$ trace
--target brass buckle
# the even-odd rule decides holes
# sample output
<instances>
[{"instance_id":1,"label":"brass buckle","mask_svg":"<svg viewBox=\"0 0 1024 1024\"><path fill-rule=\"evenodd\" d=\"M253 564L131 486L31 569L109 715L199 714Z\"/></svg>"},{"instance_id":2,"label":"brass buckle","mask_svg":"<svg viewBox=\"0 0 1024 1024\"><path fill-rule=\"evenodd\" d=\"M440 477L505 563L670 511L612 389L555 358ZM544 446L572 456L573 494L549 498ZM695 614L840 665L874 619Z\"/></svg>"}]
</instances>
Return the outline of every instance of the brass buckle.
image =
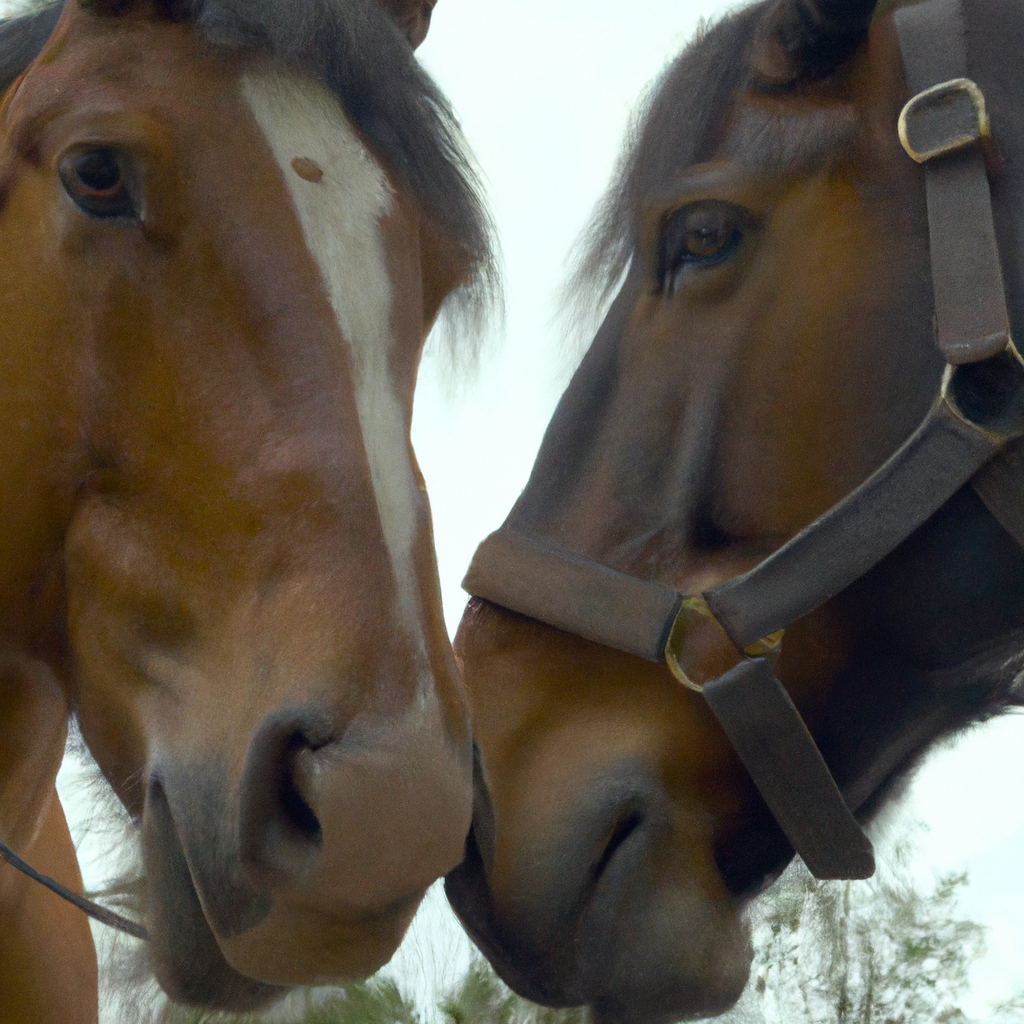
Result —
<instances>
[{"instance_id":1,"label":"brass buckle","mask_svg":"<svg viewBox=\"0 0 1024 1024\"><path fill-rule=\"evenodd\" d=\"M1024 367L1024 356L1017 347L1012 337L1009 340L1005 351L1014 359Z\"/></svg>"},{"instance_id":2,"label":"brass buckle","mask_svg":"<svg viewBox=\"0 0 1024 1024\"><path fill-rule=\"evenodd\" d=\"M898 125L899 138L904 149L915 162L924 163L986 139L991 131L984 95L978 86L968 78L957 78L936 85L919 93L908 101L900 115Z\"/></svg>"},{"instance_id":3,"label":"brass buckle","mask_svg":"<svg viewBox=\"0 0 1024 1024\"><path fill-rule=\"evenodd\" d=\"M1024 436L1024 421L1020 414L1021 404L1012 397L999 396L1002 406L998 404L983 417L973 418L964 411L956 393L957 374L967 372L982 364L947 365L943 374L938 402L961 423L978 433L997 449L1010 442ZM1005 368L1014 373L1018 382L1018 393L1024 385L1024 360L1011 337L1002 352L981 362L991 362L1002 357L1006 358Z\"/></svg>"},{"instance_id":4,"label":"brass buckle","mask_svg":"<svg viewBox=\"0 0 1024 1024\"><path fill-rule=\"evenodd\" d=\"M691 597L684 600L673 623L665 649L665 661L674 678L687 688L701 694L705 685L721 675L721 670L710 674L701 673L690 666L684 667L684 648L695 628L710 621L720 632L723 643L733 648L732 642L703 597ZM736 665L745 658L766 657L774 666L780 654L784 631L779 631L748 646L742 653L736 651Z\"/></svg>"}]
</instances>

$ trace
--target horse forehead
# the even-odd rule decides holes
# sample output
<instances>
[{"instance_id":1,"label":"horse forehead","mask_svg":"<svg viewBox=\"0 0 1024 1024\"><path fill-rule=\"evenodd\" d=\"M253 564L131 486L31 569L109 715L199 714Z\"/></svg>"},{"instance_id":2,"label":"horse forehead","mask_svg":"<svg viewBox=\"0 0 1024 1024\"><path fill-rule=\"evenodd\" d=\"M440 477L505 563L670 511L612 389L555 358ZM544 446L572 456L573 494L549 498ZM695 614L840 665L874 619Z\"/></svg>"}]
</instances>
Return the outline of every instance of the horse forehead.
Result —
<instances>
[{"instance_id":1,"label":"horse forehead","mask_svg":"<svg viewBox=\"0 0 1024 1024\"><path fill-rule=\"evenodd\" d=\"M352 128L337 99L320 82L265 68L242 75L242 92L282 172L310 253L320 269L328 297L352 360L356 405L383 532L394 566L404 618L415 621L419 616L412 556L417 526L418 488L411 464L408 434L410 415L393 375L395 293L389 271L384 226L397 202L384 171Z\"/></svg>"},{"instance_id":2,"label":"horse forehead","mask_svg":"<svg viewBox=\"0 0 1024 1024\"><path fill-rule=\"evenodd\" d=\"M789 105L782 103L758 103L756 97L744 97L734 106L720 152L723 157L734 161L748 173L764 175L795 175L807 173L843 153L855 139L860 129L860 114L852 103Z\"/></svg>"},{"instance_id":3,"label":"horse forehead","mask_svg":"<svg viewBox=\"0 0 1024 1024\"><path fill-rule=\"evenodd\" d=\"M234 85L240 75L237 55L215 53L191 24L118 19L109 26L102 20L85 16L70 2L49 41L6 100L2 130L15 147L32 151L38 139L67 121L95 134L130 119L138 142L162 126L167 139L183 126L216 121L239 111L243 103Z\"/></svg>"},{"instance_id":4,"label":"horse forehead","mask_svg":"<svg viewBox=\"0 0 1024 1024\"><path fill-rule=\"evenodd\" d=\"M55 29L30 71L33 78L43 72L57 80L73 83L80 99L95 85L122 86L137 89L169 87L181 95L182 107L188 106L187 98L215 79L231 73L231 61L215 58L216 51L201 35L194 23L134 18L100 18L85 14L76 3L68 3ZM190 90L184 90L182 74L191 78Z\"/></svg>"}]
</instances>

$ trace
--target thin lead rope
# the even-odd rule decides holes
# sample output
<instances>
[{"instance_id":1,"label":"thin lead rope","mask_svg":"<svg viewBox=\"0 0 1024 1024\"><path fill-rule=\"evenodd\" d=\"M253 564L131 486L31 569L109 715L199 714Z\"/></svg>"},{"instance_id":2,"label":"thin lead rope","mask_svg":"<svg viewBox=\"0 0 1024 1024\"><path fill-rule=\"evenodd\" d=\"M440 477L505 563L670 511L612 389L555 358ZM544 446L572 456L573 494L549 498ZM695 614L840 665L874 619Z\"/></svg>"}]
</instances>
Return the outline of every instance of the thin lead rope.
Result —
<instances>
[{"instance_id":1,"label":"thin lead rope","mask_svg":"<svg viewBox=\"0 0 1024 1024\"><path fill-rule=\"evenodd\" d=\"M0 841L0 857L16 869L34 881L44 886L100 923L144 941L149 939L147 928L82 896L71 891L55 880L35 870L4 843Z\"/></svg>"}]
</instances>

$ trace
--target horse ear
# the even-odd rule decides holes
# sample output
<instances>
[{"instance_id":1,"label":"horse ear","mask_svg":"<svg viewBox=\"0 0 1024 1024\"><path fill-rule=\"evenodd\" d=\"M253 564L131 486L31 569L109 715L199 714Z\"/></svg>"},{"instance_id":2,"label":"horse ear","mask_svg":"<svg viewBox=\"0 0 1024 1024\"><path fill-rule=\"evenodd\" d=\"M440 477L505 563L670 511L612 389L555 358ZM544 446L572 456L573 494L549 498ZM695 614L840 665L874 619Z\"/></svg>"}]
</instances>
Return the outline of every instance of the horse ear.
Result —
<instances>
[{"instance_id":1,"label":"horse ear","mask_svg":"<svg viewBox=\"0 0 1024 1024\"><path fill-rule=\"evenodd\" d=\"M407 37L414 50L425 38L429 29L432 11L438 0L377 0Z\"/></svg>"},{"instance_id":2,"label":"horse ear","mask_svg":"<svg viewBox=\"0 0 1024 1024\"><path fill-rule=\"evenodd\" d=\"M771 82L778 83L820 78L828 74L853 55L866 38L877 0L778 0L767 11L755 36L752 66L755 73Z\"/></svg>"}]
</instances>

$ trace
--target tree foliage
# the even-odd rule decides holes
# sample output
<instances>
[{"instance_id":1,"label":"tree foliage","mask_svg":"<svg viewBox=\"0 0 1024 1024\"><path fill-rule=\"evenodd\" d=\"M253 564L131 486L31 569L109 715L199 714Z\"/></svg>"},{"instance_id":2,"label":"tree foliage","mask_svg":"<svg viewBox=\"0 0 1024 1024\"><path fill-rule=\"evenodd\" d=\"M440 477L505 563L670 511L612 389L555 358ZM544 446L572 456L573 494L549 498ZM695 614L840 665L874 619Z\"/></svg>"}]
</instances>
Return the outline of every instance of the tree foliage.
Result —
<instances>
[{"instance_id":1,"label":"tree foliage","mask_svg":"<svg viewBox=\"0 0 1024 1024\"><path fill-rule=\"evenodd\" d=\"M930 891L921 892L901 877L851 883L816 882L805 870L793 869L761 901L754 928L756 953L750 984L736 1008L720 1020L724 1024L971 1024L959 1003L968 986L969 967L984 953L983 927L958 915L957 897L967 882L966 873L941 877ZM274 1018L292 1024L587 1024L589 1017L583 1009L554 1010L536 1006L511 992L480 957L436 1007L418 1007L391 978L379 977L318 1001L306 996L305 1004ZM249 1024L260 1019L166 1007L158 1024ZM997 1009L991 1024L1024 1022L1024 993Z\"/></svg>"},{"instance_id":2,"label":"tree foliage","mask_svg":"<svg viewBox=\"0 0 1024 1024\"><path fill-rule=\"evenodd\" d=\"M305 1007L287 1015L288 1024L424 1024L439 1019L445 1024L587 1024L588 1017L583 1009L557 1010L540 1007L514 994L504 985L486 962L478 957L459 983L440 1001L433 1015L425 1016L391 978L376 978L364 983L353 985L322 1002L307 998ZM159 1024L256 1024L262 1019L257 1015L238 1015L186 1009L166 1003L160 1016Z\"/></svg>"},{"instance_id":3,"label":"tree foliage","mask_svg":"<svg viewBox=\"0 0 1024 1024\"><path fill-rule=\"evenodd\" d=\"M473 964L457 988L442 1001L439 1008L447 1024L587 1024L589 1017L584 1009L557 1010L540 1007L514 994L504 985L485 961L479 958Z\"/></svg>"},{"instance_id":4,"label":"tree foliage","mask_svg":"<svg viewBox=\"0 0 1024 1024\"><path fill-rule=\"evenodd\" d=\"M958 1002L968 987L968 969L984 952L983 927L957 915L958 894L967 881L966 873L941 877L930 892L920 892L901 878L867 882L823 883L794 870L767 899L754 932L756 953L750 986L737 1008L723 1020L732 1024L969 1024Z\"/></svg>"}]
</instances>

